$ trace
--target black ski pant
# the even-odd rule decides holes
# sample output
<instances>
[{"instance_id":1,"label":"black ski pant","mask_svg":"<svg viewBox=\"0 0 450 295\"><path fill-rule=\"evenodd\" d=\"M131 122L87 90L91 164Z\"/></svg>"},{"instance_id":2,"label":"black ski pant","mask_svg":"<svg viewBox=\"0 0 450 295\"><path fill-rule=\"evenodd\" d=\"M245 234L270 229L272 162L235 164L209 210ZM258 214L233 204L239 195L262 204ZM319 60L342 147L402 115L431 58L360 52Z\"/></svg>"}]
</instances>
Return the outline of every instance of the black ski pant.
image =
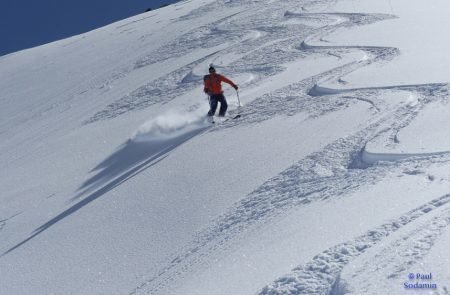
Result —
<instances>
[{"instance_id":1,"label":"black ski pant","mask_svg":"<svg viewBox=\"0 0 450 295\"><path fill-rule=\"evenodd\" d=\"M219 116L224 116L226 112L228 105L225 98L223 94L216 94L210 96L210 110L208 113L209 116L213 116L215 114L218 104L219 101L220 103Z\"/></svg>"}]
</instances>

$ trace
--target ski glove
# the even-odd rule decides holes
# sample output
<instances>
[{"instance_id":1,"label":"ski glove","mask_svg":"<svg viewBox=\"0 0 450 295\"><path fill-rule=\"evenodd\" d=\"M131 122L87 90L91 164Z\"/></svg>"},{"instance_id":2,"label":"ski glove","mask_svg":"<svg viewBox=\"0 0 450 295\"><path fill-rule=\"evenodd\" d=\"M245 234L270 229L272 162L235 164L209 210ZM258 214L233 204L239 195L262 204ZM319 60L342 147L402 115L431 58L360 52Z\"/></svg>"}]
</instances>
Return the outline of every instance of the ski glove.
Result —
<instances>
[{"instance_id":1,"label":"ski glove","mask_svg":"<svg viewBox=\"0 0 450 295\"><path fill-rule=\"evenodd\" d=\"M238 90L238 86L237 85L233 85L234 89L237 90Z\"/></svg>"}]
</instances>

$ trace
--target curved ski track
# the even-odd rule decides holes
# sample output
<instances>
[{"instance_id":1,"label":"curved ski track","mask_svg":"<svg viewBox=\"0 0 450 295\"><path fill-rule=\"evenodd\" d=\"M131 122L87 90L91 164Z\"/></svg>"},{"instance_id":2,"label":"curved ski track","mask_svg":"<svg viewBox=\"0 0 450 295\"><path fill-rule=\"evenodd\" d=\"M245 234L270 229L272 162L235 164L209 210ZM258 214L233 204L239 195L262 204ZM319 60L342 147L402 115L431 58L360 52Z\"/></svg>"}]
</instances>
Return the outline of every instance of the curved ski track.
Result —
<instances>
[{"instance_id":1,"label":"curved ski track","mask_svg":"<svg viewBox=\"0 0 450 295\"><path fill-rule=\"evenodd\" d=\"M266 182L231 208L213 224L198 234L194 242L182 253L174 257L157 275L146 279L129 294L162 294L173 282L182 277L196 265L207 264L208 256L227 249L232 239L238 240L246 234L256 230L288 209L298 207L329 198L342 198L364 186L376 183L385 177L388 172L404 173L411 165L426 167L450 161L450 154L425 154L395 162L365 163L362 158L366 144L377 136L387 135L395 146L397 133L411 122L429 101L445 101L449 98L447 84L404 85L341 90L322 87L320 83L332 81L345 83L344 76L360 68L371 64L388 62L401 53L397 48L369 46L316 46L308 44L316 40L324 40L325 36L339 29L345 29L393 18L393 15L353 13L306 13L309 1L284 1L275 5L261 5L257 0L245 2L249 8L258 7L258 13L252 13L250 9L194 30L175 43L163 46L159 51L137 61L136 68L143 67L174 55L181 56L197 46L213 47L227 41L230 46L225 49L214 52L213 56L231 52L241 57L228 65L228 74L249 73L257 78L243 86L252 87L283 71L283 67L275 65L313 56L331 55L337 58L355 51L364 51L369 58L351 62L268 93L248 103L243 109L241 119L228 121L211 128L210 132L245 124L253 124L282 115L291 115L307 111L312 119L347 107L359 101L369 103L373 115L358 132L331 143L322 150L308 156ZM290 273L261 288L260 295L287 294L340 294L339 276L343 268L355 258L407 225L413 224L428 214L448 206L450 195L444 195L383 224L352 240L335 246L317 255L307 264L298 266ZM206 57L139 88L129 96L121 99L93 117L91 121L111 118L131 110L144 108L151 104L162 102L160 93L164 93L164 100L175 98L182 89L192 89L196 87L195 79L187 79L183 82L183 77L192 77L193 68L210 57ZM426 250L450 222L450 210L444 210L441 214L444 221L433 220L429 235L421 253L425 256ZM419 99L417 104L398 104L394 108L378 97L383 93L412 93ZM214 9L242 5L242 1L218 1L211 7L202 7L178 21L186 20ZM291 18L302 20L313 19L327 25L315 27L304 24L270 26L266 23L281 24ZM250 30L260 32L258 38L248 39L240 44L239 40ZM327 168L326 176L319 172ZM295 13L295 9L301 9L302 13ZM319 1L325 5L331 1ZM403 245L401 238L396 242ZM193 39L194 45L189 47ZM211 34L218 37L210 38Z\"/></svg>"},{"instance_id":2,"label":"curved ski track","mask_svg":"<svg viewBox=\"0 0 450 295\"><path fill-rule=\"evenodd\" d=\"M335 290L340 290L344 289L334 284L343 284L339 280L339 273L351 259L363 254L364 252L400 229L442 206L446 206L450 201L450 195L445 195L431 201L408 212L395 219L369 231L365 234L351 241L338 245L315 256L312 261L304 265L295 268L292 273L277 280L273 283L262 290L258 295L301 294L330 294L331 292L340 294ZM426 239L418 240L416 249L417 253L412 254L410 258L401 266L397 266L397 270L392 276L398 275L402 271L404 275L406 264L410 267L420 259L432 245L432 243L437 237L450 223L450 209L447 208L443 213L433 219L431 228L427 223L424 227L428 230L422 231L414 231L414 235L420 235ZM386 254L390 252L383 251L377 255L374 263L360 272L374 271L378 268L383 267L383 264L391 264L392 254ZM398 249L406 244L406 240L416 236L410 235L408 237L397 240L394 247ZM369 294L365 291L358 294ZM398 251L392 251L397 255ZM409 253L406 250L402 253Z\"/></svg>"}]
</instances>

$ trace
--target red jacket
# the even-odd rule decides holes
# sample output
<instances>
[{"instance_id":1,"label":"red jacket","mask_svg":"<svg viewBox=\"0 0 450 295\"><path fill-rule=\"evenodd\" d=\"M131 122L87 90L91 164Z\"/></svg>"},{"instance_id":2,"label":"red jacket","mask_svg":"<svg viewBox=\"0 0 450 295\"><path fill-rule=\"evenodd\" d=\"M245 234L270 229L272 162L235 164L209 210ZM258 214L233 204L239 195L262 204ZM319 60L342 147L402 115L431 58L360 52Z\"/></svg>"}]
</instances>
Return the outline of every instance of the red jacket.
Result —
<instances>
[{"instance_id":1,"label":"red jacket","mask_svg":"<svg viewBox=\"0 0 450 295\"><path fill-rule=\"evenodd\" d=\"M229 83L228 84L235 88L237 87L232 81L225 77L219 74L213 73L208 75L204 76L204 91L209 94L211 95L222 94L223 92L221 84L221 82Z\"/></svg>"}]
</instances>

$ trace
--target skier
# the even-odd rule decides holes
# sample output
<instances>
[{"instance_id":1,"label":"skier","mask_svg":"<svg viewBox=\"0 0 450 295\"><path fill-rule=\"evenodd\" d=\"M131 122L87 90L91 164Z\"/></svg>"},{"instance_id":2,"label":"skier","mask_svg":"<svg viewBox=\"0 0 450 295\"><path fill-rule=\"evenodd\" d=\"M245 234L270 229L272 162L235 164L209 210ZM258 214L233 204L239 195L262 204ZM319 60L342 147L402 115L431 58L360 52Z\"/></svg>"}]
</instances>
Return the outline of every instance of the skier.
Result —
<instances>
[{"instance_id":1,"label":"skier","mask_svg":"<svg viewBox=\"0 0 450 295\"><path fill-rule=\"evenodd\" d=\"M209 75L204 75L204 92L208 94L210 102L210 109L207 116L214 116L219 102L221 103L219 113L220 117L226 116L225 115L228 105L224 96L221 84L221 82L229 83L227 84L231 85L236 91L239 87L233 82L227 78L219 74L217 74L215 68L211 65L209 69Z\"/></svg>"}]
</instances>

